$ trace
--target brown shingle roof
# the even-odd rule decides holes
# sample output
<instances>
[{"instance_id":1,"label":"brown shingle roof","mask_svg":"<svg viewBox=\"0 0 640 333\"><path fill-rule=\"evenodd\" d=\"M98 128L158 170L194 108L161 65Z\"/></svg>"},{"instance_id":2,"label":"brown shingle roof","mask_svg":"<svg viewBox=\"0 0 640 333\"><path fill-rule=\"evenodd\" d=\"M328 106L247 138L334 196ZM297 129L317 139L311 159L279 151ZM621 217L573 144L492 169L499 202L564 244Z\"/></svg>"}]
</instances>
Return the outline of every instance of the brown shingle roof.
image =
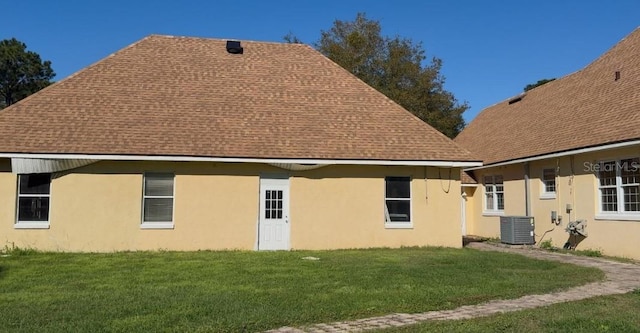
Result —
<instances>
[{"instance_id":1,"label":"brown shingle roof","mask_svg":"<svg viewBox=\"0 0 640 333\"><path fill-rule=\"evenodd\" d=\"M481 159L487 164L612 143L632 140L640 138L640 28L638 28L607 52L584 69L531 90L520 101L509 105L509 100L501 102L482 111L455 140ZM616 80L616 71L620 71L620 79Z\"/></svg>"},{"instance_id":2,"label":"brown shingle roof","mask_svg":"<svg viewBox=\"0 0 640 333\"><path fill-rule=\"evenodd\" d=\"M467 171L461 170L461 183L464 184L478 184L478 183L474 177L473 172L474 171Z\"/></svg>"},{"instance_id":3,"label":"brown shingle roof","mask_svg":"<svg viewBox=\"0 0 640 333\"><path fill-rule=\"evenodd\" d=\"M225 47L226 40L152 35L112 55L0 112L0 153L49 153L271 158L385 160L477 161L464 149L331 61L307 45L242 41L244 54L229 54Z\"/></svg>"}]
</instances>

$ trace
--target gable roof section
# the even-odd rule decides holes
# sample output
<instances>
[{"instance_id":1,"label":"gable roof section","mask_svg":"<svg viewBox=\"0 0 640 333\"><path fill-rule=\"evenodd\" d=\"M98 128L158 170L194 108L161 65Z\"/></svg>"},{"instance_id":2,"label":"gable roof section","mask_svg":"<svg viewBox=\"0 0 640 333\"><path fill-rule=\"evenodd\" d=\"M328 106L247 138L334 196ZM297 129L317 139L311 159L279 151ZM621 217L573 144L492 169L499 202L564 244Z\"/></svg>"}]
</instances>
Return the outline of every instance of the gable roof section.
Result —
<instances>
[{"instance_id":1,"label":"gable roof section","mask_svg":"<svg viewBox=\"0 0 640 333\"><path fill-rule=\"evenodd\" d=\"M477 185L478 183L476 179L474 177L473 171L468 171L462 170L460 171L461 175L460 174L461 183L464 185Z\"/></svg>"},{"instance_id":2,"label":"gable roof section","mask_svg":"<svg viewBox=\"0 0 640 333\"><path fill-rule=\"evenodd\" d=\"M482 159L485 165L543 155L640 139L640 28L638 28L599 58L581 70L528 91L521 100L511 104L506 100L485 109L456 137L455 141ZM616 81L616 72L620 73Z\"/></svg>"},{"instance_id":3,"label":"gable roof section","mask_svg":"<svg viewBox=\"0 0 640 333\"><path fill-rule=\"evenodd\" d=\"M0 112L0 154L52 154L158 156L270 159L433 161L477 161L463 148L307 45L242 41L244 54L231 54L226 51L226 40L151 35Z\"/></svg>"}]
</instances>

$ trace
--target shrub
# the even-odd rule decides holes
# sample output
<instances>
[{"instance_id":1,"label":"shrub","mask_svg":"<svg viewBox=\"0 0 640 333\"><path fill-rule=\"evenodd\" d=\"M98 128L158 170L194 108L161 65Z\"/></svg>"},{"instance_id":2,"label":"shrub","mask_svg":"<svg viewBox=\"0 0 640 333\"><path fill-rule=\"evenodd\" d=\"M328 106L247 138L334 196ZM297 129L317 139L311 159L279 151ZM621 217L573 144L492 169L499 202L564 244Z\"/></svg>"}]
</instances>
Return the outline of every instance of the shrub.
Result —
<instances>
[{"instance_id":1,"label":"shrub","mask_svg":"<svg viewBox=\"0 0 640 333\"><path fill-rule=\"evenodd\" d=\"M587 256L590 257L602 257L602 254L600 250L590 249L585 249L587 250L583 250L575 251L581 255Z\"/></svg>"},{"instance_id":2,"label":"shrub","mask_svg":"<svg viewBox=\"0 0 640 333\"><path fill-rule=\"evenodd\" d=\"M14 245L16 244L11 243L11 245L5 245L3 249L0 249L0 254L6 255L19 256L28 255L37 253L39 252L35 249L31 248L23 248L16 246Z\"/></svg>"},{"instance_id":3,"label":"shrub","mask_svg":"<svg viewBox=\"0 0 640 333\"><path fill-rule=\"evenodd\" d=\"M551 239L547 239L539 244L539 246L540 248L550 250L554 249L554 246L552 245L552 241Z\"/></svg>"}]
</instances>

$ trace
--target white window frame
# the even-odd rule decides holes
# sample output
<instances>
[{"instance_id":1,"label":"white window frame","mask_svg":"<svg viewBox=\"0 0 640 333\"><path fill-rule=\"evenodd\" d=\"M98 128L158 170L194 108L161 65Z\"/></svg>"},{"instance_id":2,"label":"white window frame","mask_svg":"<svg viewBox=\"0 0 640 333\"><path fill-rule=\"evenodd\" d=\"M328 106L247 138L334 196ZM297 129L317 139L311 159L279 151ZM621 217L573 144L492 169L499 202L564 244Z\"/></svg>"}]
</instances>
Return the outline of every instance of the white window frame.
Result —
<instances>
[{"instance_id":1,"label":"white window frame","mask_svg":"<svg viewBox=\"0 0 640 333\"><path fill-rule=\"evenodd\" d=\"M485 175L483 178L483 215L489 215L487 216L498 215L504 215L505 194L504 193L504 179L502 175ZM503 201L503 205L502 209L498 209L498 194L502 194ZM492 208L488 208L488 194L492 194L491 205L492 203ZM502 184L502 191L498 191L497 185ZM496 183L497 178L501 179L501 183ZM490 179L489 183L486 179Z\"/></svg>"},{"instance_id":2,"label":"white window frame","mask_svg":"<svg viewBox=\"0 0 640 333\"><path fill-rule=\"evenodd\" d=\"M541 181L540 199L556 199L557 183L557 174L555 168L543 168L540 179ZM553 179L544 179L547 172L553 173ZM553 184L553 191L548 191L547 187L552 180Z\"/></svg>"},{"instance_id":3,"label":"white window frame","mask_svg":"<svg viewBox=\"0 0 640 333\"><path fill-rule=\"evenodd\" d=\"M596 173L598 205L597 213L595 218L602 220L617 220L640 221L640 211L626 211L625 207L624 187L640 186L640 177L635 183L623 184L622 181L622 171L624 167L633 168L640 168L640 159L633 157L630 158L612 159L600 161L598 164L599 167ZM603 206L602 193L603 189L615 189L617 211L604 211ZM615 184L609 185L601 185L600 172L604 171L604 165L608 163L614 163L615 173ZM631 166L630 164L622 161L633 160L637 160L631 162Z\"/></svg>"},{"instance_id":4,"label":"white window frame","mask_svg":"<svg viewBox=\"0 0 640 333\"><path fill-rule=\"evenodd\" d=\"M141 229L174 229L175 209L175 174L170 172L146 172L143 174L142 189L142 196L141 225ZM145 205L146 199L155 199L153 198L164 199L172 198L172 214L171 221L145 221ZM147 178L154 176L163 176L161 177L172 176L172 194L164 196L156 196L146 195L146 183Z\"/></svg>"},{"instance_id":5,"label":"white window frame","mask_svg":"<svg viewBox=\"0 0 640 333\"><path fill-rule=\"evenodd\" d=\"M412 177L408 176L386 176L384 179L384 208L385 224L385 228L390 229L408 229L413 228L413 222L412 197ZM403 198L387 197L386 193L387 187L387 178L405 178L408 180L409 188L409 198ZM409 221L392 221L388 209L387 202L388 200L403 201L409 201Z\"/></svg>"},{"instance_id":6,"label":"white window frame","mask_svg":"<svg viewBox=\"0 0 640 333\"><path fill-rule=\"evenodd\" d=\"M49 194L20 194L20 187L23 176L30 176L30 174L19 174L17 178L16 203L16 212L14 228L17 229L50 229L51 209L51 191L52 175L48 173L49 177ZM49 204L47 217L47 221L23 221L19 219L20 198L27 198L29 197L47 197L49 200Z\"/></svg>"}]
</instances>

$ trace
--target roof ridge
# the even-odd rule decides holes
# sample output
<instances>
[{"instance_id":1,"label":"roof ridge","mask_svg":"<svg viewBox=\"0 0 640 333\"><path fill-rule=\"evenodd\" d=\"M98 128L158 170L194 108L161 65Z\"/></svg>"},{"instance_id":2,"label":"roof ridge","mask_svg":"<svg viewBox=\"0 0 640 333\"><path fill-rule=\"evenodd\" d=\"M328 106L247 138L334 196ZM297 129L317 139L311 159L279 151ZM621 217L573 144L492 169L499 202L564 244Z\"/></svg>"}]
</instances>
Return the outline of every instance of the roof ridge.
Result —
<instances>
[{"instance_id":1,"label":"roof ridge","mask_svg":"<svg viewBox=\"0 0 640 333\"><path fill-rule=\"evenodd\" d=\"M581 70L585 70L597 64L609 56L612 52L620 47L624 43L632 36L636 34L640 34L640 26L638 26L630 33L626 35L616 43L613 45L603 53L581 69Z\"/></svg>"},{"instance_id":2,"label":"roof ridge","mask_svg":"<svg viewBox=\"0 0 640 333\"><path fill-rule=\"evenodd\" d=\"M136 41L105 56L85 67L65 77L58 81L55 81L48 86L38 91L38 92L47 90L51 87L57 85L62 84L70 79L79 75L93 68L99 64L147 40L158 37L163 38L190 39L203 40L218 41L237 40L239 39L223 38L202 37L169 35L161 34L150 34ZM295 45L299 45L312 48L310 45L302 43L271 42L241 39L239 40L253 43L272 44ZM28 100L34 93L4 108L0 112L4 111L23 101Z\"/></svg>"},{"instance_id":3,"label":"roof ridge","mask_svg":"<svg viewBox=\"0 0 640 333\"><path fill-rule=\"evenodd\" d=\"M150 35L145 38L154 37L164 38L185 39L199 40L212 41L227 41L231 40L244 42L265 44L288 45L300 45L311 46L305 43L290 43L286 42L264 41L247 39L239 38L234 38L228 37L230 38L213 37L193 36L177 35L155 34Z\"/></svg>"},{"instance_id":4,"label":"roof ridge","mask_svg":"<svg viewBox=\"0 0 640 333\"><path fill-rule=\"evenodd\" d=\"M402 112L406 112L412 117L414 121L417 121L433 130L438 135L446 139L462 150L466 152L469 157L476 158L470 151L456 143L450 138L430 124L424 121L395 101L380 91L374 88L370 85L365 82L357 76L335 62L326 56L316 49L309 46L315 51L317 52L327 61L333 66L338 68L354 78L362 84L369 90L381 96L390 104L401 109Z\"/></svg>"},{"instance_id":5,"label":"roof ridge","mask_svg":"<svg viewBox=\"0 0 640 333\"><path fill-rule=\"evenodd\" d=\"M637 131L631 130L640 124L640 119L634 111L639 104L634 98L640 79L640 59L636 56L640 48L640 25L582 68L526 92L525 102L510 105L506 102L515 97L503 100L483 109L454 140L481 157L486 164L519 159L524 157L540 155L627 140L638 139ZM621 80L619 74L613 73L621 70L626 72ZM607 122L602 121L604 112L608 115ZM510 142L505 147L504 142Z\"/></svg>"},{"instance_id":6,"label":"roof ridge","mask_svg":"<svg viewBox=\"0 0 640 333\"><path fill-rule=\"evenodd\" d=\"M107 60L124 51L129 49L138 44L139 44L148 39L154 35L149 35L126 46L106 56L75 72L66 77L62 78L60 81L56 81L44 88L16 102L11 105L6 107L0 111L1 112L14 107L15 106L26 102L32 98L36 93L45 92L51 89L52 87L61 85L75 77L95 67L101 63Z\"/></svg>"},{"instance_id":7,"label":"roof ridge","mask_svg":"<svg viewBox=\"0 0 640 333\"><path fill-rule=\"evenodd\" d=\"M603 53L592 60L586 65L574 71L559 77L542 85L534 87L528 91L517 93L490 105L482 109L481 113L485 110L510 100L519 96L519 95L526 94L530 91L533 91L541 87L552 83L554 84L558 84L557 81L565 79L574 75L582 72L588 69L592 66L597 62L604 58L612 51L616 48L623 42L635 33L640 33L640 26L638 26L630 33L626 35Z\"/></svg>"},{"instance_id":8,"label":"roof ridge","mask_svg":"<svg viewBox=\"0 0 640 333\"><path fill-rule=\"evenodd\" d=\"M285 43L246 42L255 52L245 52L245 56L229 55L220 39L150 35L104 58L17 104L6 113L0 115L0 129L5 135L0 145L0 152L29 154L33 153L227 157L368 160L413 161L478 161L472 154L380 92L374 89L309 45L295 46ZM27 129L21 126L31 122ZM44 120L33 123L32 119Z\"/></svg>"}]
</instances>

